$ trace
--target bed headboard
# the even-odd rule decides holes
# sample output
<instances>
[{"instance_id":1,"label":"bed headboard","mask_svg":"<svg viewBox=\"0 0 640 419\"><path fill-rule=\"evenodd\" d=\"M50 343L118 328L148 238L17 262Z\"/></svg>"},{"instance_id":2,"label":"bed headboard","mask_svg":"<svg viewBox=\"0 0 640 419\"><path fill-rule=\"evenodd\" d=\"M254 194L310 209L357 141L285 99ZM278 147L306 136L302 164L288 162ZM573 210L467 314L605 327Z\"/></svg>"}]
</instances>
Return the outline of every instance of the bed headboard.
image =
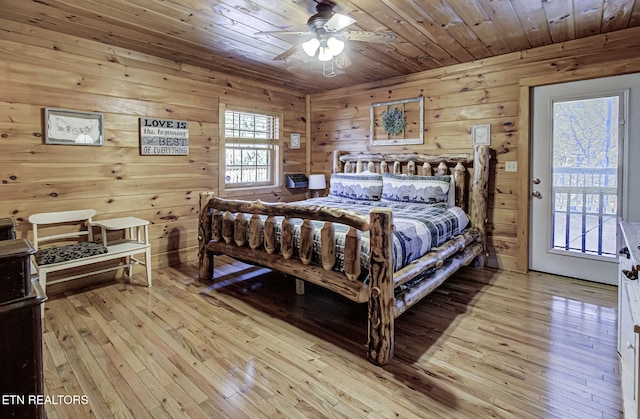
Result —
<instances>
[{"instance_id":1,"label":"bed headboard","mask_svg":"<svg viewBox=\"0 0 640 419\"><path fill-rule=\"evenodd\" d=\"M414 154L357 154L334 151L333 166L333 173L358 173L366 170L379 173L389 172L422 175L436 175L453 174L455 183L456 195L456 204L464 209L469 215L471 225L479 229L484 250L483 257L478 259L478 266L483 266L488 256L486 242L487 206L489 176L490 170L490 148L486 145L478 145L473 147L473 155L465 154L454 155L450 154L432 155ZM472 169L471 181L466 188L467 168Z\"/></svg>"},{"instance_id":2,"label":"bed headboard","mask_svg":"<svg viewBox=\"0 0 640 419\"><path fill-rule=\"evenodd\" d=\"M453 174L456 192L456 205L466 209L468 205L468 195L466 178L467 168L472 166L474 159L472 154L455 154L427 155L414 153L410 154L380 154L348 153L340 151L334 151L333 166L333 173L359 173L365 171L376 173L387 173L429 176Z\"/></svg>"}]
</instances>

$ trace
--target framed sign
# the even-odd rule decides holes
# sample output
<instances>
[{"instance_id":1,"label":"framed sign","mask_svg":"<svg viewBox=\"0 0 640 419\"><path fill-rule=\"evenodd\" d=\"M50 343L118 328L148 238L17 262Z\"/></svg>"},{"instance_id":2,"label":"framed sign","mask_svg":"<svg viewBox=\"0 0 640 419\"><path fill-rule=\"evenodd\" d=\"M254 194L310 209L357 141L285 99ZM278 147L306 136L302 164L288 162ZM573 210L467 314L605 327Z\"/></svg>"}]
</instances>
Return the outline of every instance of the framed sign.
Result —
<instances>
[{"instance_id":1,"label":"framed sign","mask_svg":"<svg viewBox=\"0 0 640 419\"><path fill-rule=\"evenodd\" d=\"M145 118L140 118L140 153L143 155L188 155L189 151L189 134L187 121Z\"/></svg>"},{"instance_id":2,"label":"framed sign","mask_svg":"<svg viewBox=\"0 0 640 419\"><path fill-rule=\"evenodd\" d=\"M45 144L79 145L98 146L103 146L103 115L99 113L51 108L44 108L44 118Z\"/></svg>"},{"instance_id":3,"label":"framed sign","mask_svg":"<svg viewBox=\"0 0 640 419\"><path fill-rule=\"evenodd\" d=\"M424 97L421 96L416 98L376 103L372 104L370 110L370 143L372 146L377 145L390 145L423 144L424 140Z\"/></svg>"}]
</instances>

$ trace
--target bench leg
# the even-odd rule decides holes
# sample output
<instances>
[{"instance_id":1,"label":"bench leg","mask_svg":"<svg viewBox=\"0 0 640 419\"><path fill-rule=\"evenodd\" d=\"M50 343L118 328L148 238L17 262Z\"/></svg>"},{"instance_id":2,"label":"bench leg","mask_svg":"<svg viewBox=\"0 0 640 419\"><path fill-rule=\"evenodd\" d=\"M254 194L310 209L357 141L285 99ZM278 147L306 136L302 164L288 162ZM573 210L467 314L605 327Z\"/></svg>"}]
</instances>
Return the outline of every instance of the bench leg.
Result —
<instances>
[{"instance_id":1,"label":"bench leg","mask_svg":"<svg viewBox=\"0 0 640 419\"><path fill-rule=\"evenodd\" d=\"M145 265L147 281L147 286L150 287L152 286L152 278L151 257L151 252L150 248L147 248L145 252Z\"/></svg>"},{"instance_id":2,"label":"bench leg","mask_svg":"<svg viewBox=\"0 0 640 419\"><path fill-rule=\"evenodd\" d=\"M133 265L134 267L133 257L131 256L127 256L126 259L127 271L127 275L130 283L133 273Z\"/></svg>"}]
</instances>

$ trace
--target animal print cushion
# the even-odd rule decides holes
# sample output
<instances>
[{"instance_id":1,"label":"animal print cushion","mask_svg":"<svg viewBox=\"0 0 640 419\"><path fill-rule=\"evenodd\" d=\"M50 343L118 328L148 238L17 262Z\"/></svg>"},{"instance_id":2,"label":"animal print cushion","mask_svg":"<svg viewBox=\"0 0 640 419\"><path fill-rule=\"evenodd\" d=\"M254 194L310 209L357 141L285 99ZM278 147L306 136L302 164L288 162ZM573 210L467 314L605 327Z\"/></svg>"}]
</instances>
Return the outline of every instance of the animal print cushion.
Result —
<instances>
[{"instance_id":1,"label":"animal print cushion","mask_svg":"<svg viewBox=\"0 0 640 419\"><path fill-rule=\"evenodd\" d=\"M374 173L364 174L360 172L355 174L335 174L331 175L330 184L330 196L360 200L375 201L380 200L382 193L382 175Z\"/></svg>"},{"instance_id":2,"label":"animal print cushion","mask_svg":"<svg viewBox=\"0 0 640 419\"><path fill-rule=\"evenodd\" d=\"M421 203L433 204L440 203L448 203L449 190L451 186L451 176L447 175L443 176L422 176L400 175L385 173L383 177L383 184L382 199L390 201Z\"/></svg>"},{"instance_id":3,"label":"animal print cushion","mask_svg":"<svg viewBox=\"0 0 640 419\"><path fill-rule=\"evenodd\" d=\"M107 253L108 249L101 244L92 242L81 242L81 243L38 250L35 255L35 258L38 265L44 265L68 261L81 258Z\"/></svg>"}]
</instances>

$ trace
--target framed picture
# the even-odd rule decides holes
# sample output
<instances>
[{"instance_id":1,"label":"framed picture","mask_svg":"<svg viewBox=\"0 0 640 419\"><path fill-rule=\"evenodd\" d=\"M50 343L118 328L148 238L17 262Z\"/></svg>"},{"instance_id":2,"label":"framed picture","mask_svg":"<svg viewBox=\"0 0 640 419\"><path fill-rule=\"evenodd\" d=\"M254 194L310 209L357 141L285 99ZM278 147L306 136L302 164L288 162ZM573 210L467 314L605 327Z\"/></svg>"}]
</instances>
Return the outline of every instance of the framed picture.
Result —
<instances>
[{"instance_id":1,"label":"framed picture","mask_svg":"<svg viewBox=\"0 0 640 419\"><path fill-rule=\"evenodd\" d=\"M490 124L484 124L482 125L473 125L472 130L472 145L490 145L491 135L491 128Z\"/></svg>"},{"instance_id":2,"label":"framed picture","mask_svg":"<svg viewBox=\"0 0 640 419\"><path fill-rule=\"evenodd\" d=\"M290 136L290 148L293 149L300 149L300 133L291 133Z\"/></svg>"},{"instance_id":3,"label":"framed picture","mask_svg":"<svg viewBox=\"0 0 640 419\"><path fill-rule=\"evenodd\" d=\"M424 140L424 97L420 97L386 102L375 103L371 104L370 113L370 143L372 146L379 145L390 145L423 144Z\"/></svg>"},{"instance_id":4,"label":"framed picture","mask_svg":"<svg viewBox=\"0 0 640 419\"><path fill-rule=\"evenodd\" d=\"M100 113L51 108L45 108L44 113L44 118L45 144L81 145L98 146L103 146L103 115Z\"/></svg>"}]
</instances>

